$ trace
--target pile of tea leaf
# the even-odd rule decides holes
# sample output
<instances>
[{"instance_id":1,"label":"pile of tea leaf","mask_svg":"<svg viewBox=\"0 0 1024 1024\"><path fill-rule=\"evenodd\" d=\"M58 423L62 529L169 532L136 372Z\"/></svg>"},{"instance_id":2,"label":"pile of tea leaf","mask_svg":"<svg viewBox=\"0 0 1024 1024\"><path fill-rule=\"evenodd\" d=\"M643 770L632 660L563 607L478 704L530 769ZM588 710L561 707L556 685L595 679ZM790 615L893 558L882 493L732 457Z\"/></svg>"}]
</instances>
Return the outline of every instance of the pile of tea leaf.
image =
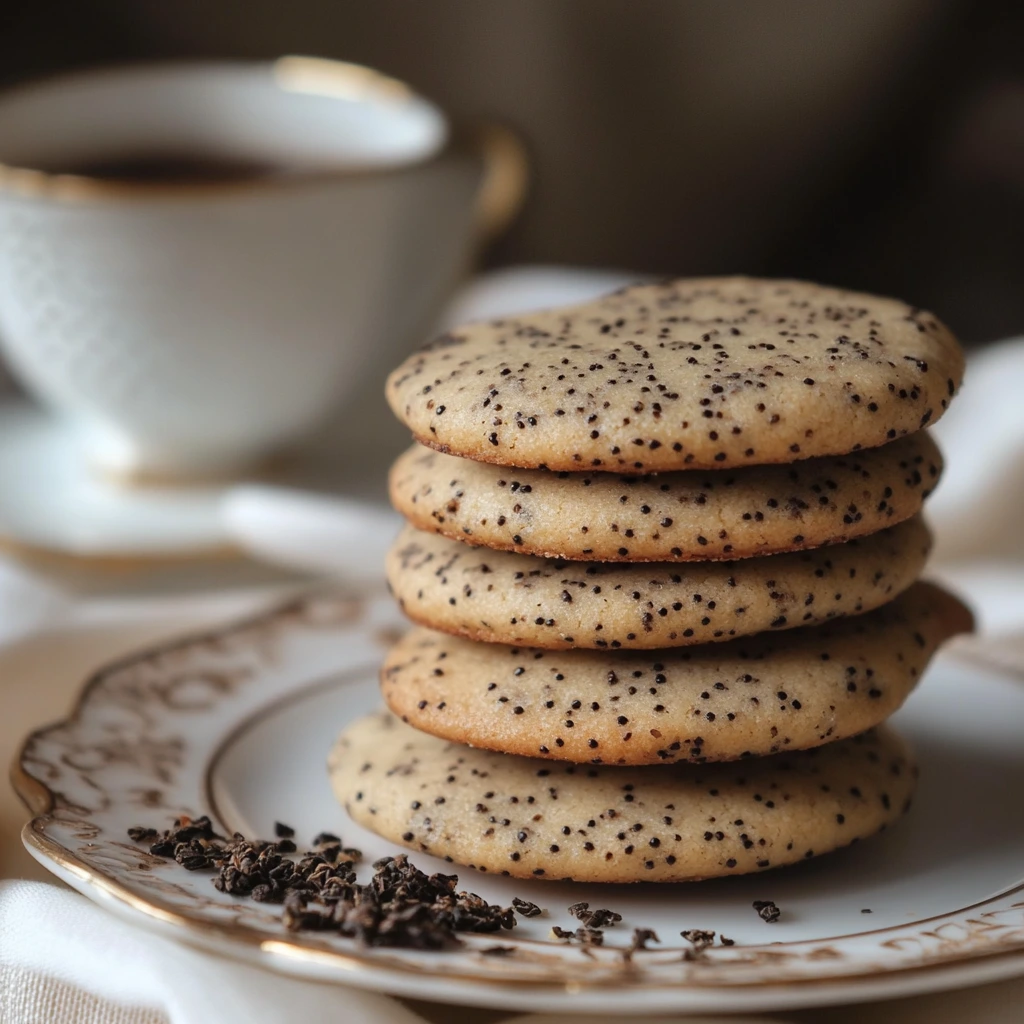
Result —
<instances>
[{"instance_id":1,"label":"pile of tea leaf","mask_svg":"<svg viewBox=\"0 0 1024 1024\"><path fill-rule=\"evenodd\" d=\"M366 884L357 883L355 868L362 856L359 850L344 847L336 835L320 832L306 852L297 853L293 828L278 823L276 841L248 840L238 832L228 839L214 832L209 817L178 818L169 831L134 826L127 833L134 842L148 845L151 854L172 859L190 871L214 872L213 885L221 892L258 901L284 904L283 922L288 929L328 931L355 938L367 945L437 950L459 944L458 932L489 933L516 926L514 910L490 904L477 895L457 890L458 876L438 873L429 876L412 865L404 854L375 861L373 878Z\"/></svg>"}]
</instances>

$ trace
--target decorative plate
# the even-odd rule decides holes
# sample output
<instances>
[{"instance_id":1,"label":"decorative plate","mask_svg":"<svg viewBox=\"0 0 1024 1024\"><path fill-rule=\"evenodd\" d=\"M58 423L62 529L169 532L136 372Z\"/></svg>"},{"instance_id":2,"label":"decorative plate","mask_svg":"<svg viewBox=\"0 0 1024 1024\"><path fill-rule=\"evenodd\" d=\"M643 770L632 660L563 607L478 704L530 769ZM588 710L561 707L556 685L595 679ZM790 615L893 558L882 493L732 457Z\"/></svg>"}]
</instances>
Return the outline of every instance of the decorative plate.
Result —
<instances>
[{"instance_id":1,"label":"decorative plate","mask_svg":"<svg viewBox=\"0 0 1024 1024\"><path fill-rule=\"evenodd\" d=\"M763 1010L914 994L1024 974L1024 686L1007 672L944 655L897 720L916 747L922 764L922 785L911 815L882 837L797 867L754 876L681 886L649 885L603 887L551 882L516 882L463 870L459 885L505 906L516 895L548 909L499 936L471 935L453 952L363 948L354 939L285 931L279 908L217 893L208 874L190 872L127 838L129 826L169 827L175 816L210 814L219 832L271 838L276 819L295 826L300 843L327 829L364 851L364 866L397 848L350 823L332 797L324 766L328 749L343 724L379 704L375 676L383 645L401 624L389 601L359 601L331 594L310 596L251 621L137 655L104 669L89 681L71 718L30 735L14 768L14 785L36 816L23 831L28 849L50 870L98 903L154 930L286 973L417 997L503 1008L632 1013ZM588 951L551 937L551 926L576 927L566 906L581 899L622 913L622 924L606 932L605 946ZM682 929L722 931L736 942L686 960ZM621 954L635 927L653 928L664 942L627 960ZM773 899L783 911L780 921L767 925L751 908L754 899ZM453 868L426 855L412 855L426 872ZM515 951L499 958L481 953L497 941Z\"/></svg>"}]
</instances>

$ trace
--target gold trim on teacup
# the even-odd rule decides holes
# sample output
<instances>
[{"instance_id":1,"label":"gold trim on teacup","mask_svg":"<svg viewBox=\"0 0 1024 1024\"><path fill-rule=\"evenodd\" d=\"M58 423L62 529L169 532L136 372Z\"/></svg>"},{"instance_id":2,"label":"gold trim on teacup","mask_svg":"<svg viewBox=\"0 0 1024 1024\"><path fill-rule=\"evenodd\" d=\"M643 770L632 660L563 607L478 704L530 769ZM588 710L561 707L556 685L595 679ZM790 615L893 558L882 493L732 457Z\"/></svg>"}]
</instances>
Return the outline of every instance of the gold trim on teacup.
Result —
<instances>
[{"instance_id":1,"label":"gold trim on teacup","mask_svg":"<svg viewBox=\"0 0 1024 1024\"><path fill-rule=\"evenodd\" d=\"M487 243L503 233L520 211L527 195L529 182L529 159L521 138L507 126L496 122L484 122L476 133L482 151L485 165L484 178L477 195L476 208L477 225L481 242Z\"/></svg>"},{"instance_id":2,"label":"gold trim on teacup","mask_svg":"<svg viewBox=\"0 0 1024 1024\"><path fill-rule=\"evenodd\" d=\"M372 176L400 174L432 161L450 148L446 144L440 150L416 159L370 167L342 167L255 178L220 181L160 182L102 179L86 175L52 172L0 162L0 191L8 191L22 198L77 203L132 199L176 199L218 196L228 193L244 193ZM0 96L0 103L9 96L47 82L91 78L150 68L233 66L264 67L280 90L339 99L378 99L395 108L425 99L402 81L360 64L321 58L291 55L264 62L198 61L191 63L173 62L121 65L58 76L18 86Z\"/></svg>"},{"instance_id":3,"label":"gold trim on teacup","mask_svg":"<svg viewBox=\"0 0 1024 1024\"><path fill-rule=\"evenodd\" d=\"M403 105L420 97L407 84L367 66L330 59L304 56L285 56L272 61L271 73L278 86L285 91L356 101L371 98L387 98L397 105Z\"/></svg>"}]
</instances>

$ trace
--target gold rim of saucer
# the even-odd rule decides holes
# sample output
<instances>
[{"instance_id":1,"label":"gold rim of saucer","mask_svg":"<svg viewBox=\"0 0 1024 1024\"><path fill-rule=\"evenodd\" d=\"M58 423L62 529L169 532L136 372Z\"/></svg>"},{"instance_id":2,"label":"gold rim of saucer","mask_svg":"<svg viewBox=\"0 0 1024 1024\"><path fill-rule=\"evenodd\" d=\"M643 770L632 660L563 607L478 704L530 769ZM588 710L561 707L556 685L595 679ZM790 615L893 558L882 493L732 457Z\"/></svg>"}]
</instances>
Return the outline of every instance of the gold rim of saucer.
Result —
<instances>
[{"instance_id":1,"label":"gold rim of saucer","mask_svg":"<svg viewBox=\"0 0 1024 1024\"><path fill-rule=\"evenodd\" d=\"M265 178L174 183L100 179L86 175L58 173L0 162L0 192L8 191L22 198L41 198L70 203L124 199L183 199L273 189L277 190L312 183L404 173L431 161L452 148L449 140L438 152L400 164L355 168L338 168L295 173L270 180ZM214 61L133 63L117 64L97 70L59 75L15 87L10 94L59 79L120 73L144 67L203 66L265 66L279 90L338 99L372 97L392 107L403 106L425 99L404 82L364 65L331 59L298 55L287 55L268 61Z\"/></svg>"},{"instance_id":2,"label":"gold rim of saucer","mask_svg":"<svg viewBox=\"0 0 1024 1024\"><path fill-rule=\"evenodd\" d=\"M121 550L77 550L24 538L0 523L0 554L8 554L26 564L36 566L44 570L81 569L113 574L131 573L173 565L240 561L249 557L244 549L233 543L223 540L180 547L155 548L143 551ZM174 474L143 470L116 471L86 462L90 475L109 484L128 495L149 492L185 491L200 488L225 488L242 482L259 483L280 482L301 457L296 449L284 449L266 455L236 471L226 470L208 474Z\"/></svg>"},{"instance_id":3,"label":"gold rim of saucer","mask_svg":"<svg viewBox=\"0 0 1024 1024\"><path fill-rule=\"evenodd\" d=\"M164 566L194 563L236 562L248 557L242 548L227 542L208 546L141 553L79 552L36 544L0 533L0 553L7 554L28 565L34 565L43 569L78 568L114 574L132 573Z\"/></svg>"}]
</instances>

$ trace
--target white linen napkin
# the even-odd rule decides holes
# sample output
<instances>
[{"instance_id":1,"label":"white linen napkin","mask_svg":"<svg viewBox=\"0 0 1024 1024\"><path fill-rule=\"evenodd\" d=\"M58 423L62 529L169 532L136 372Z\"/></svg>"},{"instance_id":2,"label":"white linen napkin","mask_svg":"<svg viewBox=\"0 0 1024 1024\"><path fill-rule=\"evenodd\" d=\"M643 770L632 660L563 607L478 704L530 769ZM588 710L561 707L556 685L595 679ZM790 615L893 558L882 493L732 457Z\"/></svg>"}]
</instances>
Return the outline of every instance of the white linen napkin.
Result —
<instances>
[{"instance_id":1,"label":"white linen napkin","mask_svg":"<svg viewBox=\"0 0 1024 1024\"><path fill-rule=\"evenodd\" d=\"M392 509L378 505L302 492L287 488L264 485L242 485L229 489L222 502L221 513L226 533L233 543L254 557L272 564L314 573L339 575L349 582L383 584L382 566L387 548L400 529L401 519Z\"/></svg>"},{"instance_id":2,"label":"white linen napkin","mask_svg":"<svg viewBox=\"0 0 1024 1024\"><path fill-rule=\"evenodd\" d=\"M42 882L0 882L0 980L4 970L38 975L42 966L51 982L85 989L107 1003L155 1011L172 1024L289 1024L300 1019L315 1024L334 1020L348 1024L425 1024L424 1018L389 997L353 988L294 979L232 960L222 959L125 923L83 898ZM0 982L0 1022L18 1024L30 1019L30 1007L13 1002L17 997ZM516 1024L579 1024L588 1019L569 1014L515 1016ZM687 1018L686 1024L757 1024L765 1018ZM105 1024L105 1016L97 1015L60 1024ZM619 1015L600 1019L607 1024L623 1024L636 1018ZM650 1024L671 1024L680 1018L650 1018ZM5 994L13 998L9 1005L3 1002ZM769 1024L784 1024L777 1017Z\"/></svg>"},{"instance_id":3,"label":"white linen napkin","mask_svg":"<svg viewBox=\"0 0 1024 1024\"><path fill-rule=\"evenodd\" d=\"M157 1009L172 1024L196 1024L214 1019L225 1024L328 1019L406 1024L422 1019L394 1000L349 989L293 980L191 950L113 917L75 893L40 883L0 882L0 999L22 1000L26 990L4 989L4 970L57 978L117 1004ZM935 429L947 458L946 475L928 509L937 537L935 572L974 604L985 633L1024 633L1024 405L1019 396L1024 380L1024 338L987 349L971 359L963 392ZM379 580L381 554L397 530L398 519L387 509L316 495L252 486L230 491L223 506L224 522L236 541L259 558L364 584ZM486 276L454 302L449 322L580 300L630 281L630 274L526 268ZM117 601L79 603L22 569L0 562L0 644L35 629L86 622L116 613ZM879 1023L910 1019L908 1003L889 1014L872 1012ZM5 1016L0 1003L0 1021L19 1024L32 1020L29 1004L19 1007L20 1016ZM1012 1019L986 1015L979 1004L971 1019ZM133 615L147 615L146 604L132 601ZM247 611L256 598L249 595L238 600ZM551 1018L533 1017L516 1019L541 1024ZM573 1016L559 1014L559 1024L572 1024ZM933 1020L957 1020L934 1011ZM156 610L166 613L166 599Z\"/></svg>"},{"instance_id":4,"label":"white linen napkin","mask_svg":"<svg viewBox=\"0 0 1024 1024\"><path fill-rule=\"evenodd\" d=\"M982 635L1024 634L1024 370L1024 336L999 343L969 356L964 385L944 417L932 429L945 457L946 468L941 482L925 508L937 540L928 573L963 595L973 607Z\"/></svg>"},{"instance_id":5,"label":"white linen napkin","mask_svg":"<svg viewBox=\"0 0 1024 1024\"><path fill-rule=\"evenodd\" d=\"M986 348L970 356L964 385L944 417L932 428L947 461L947 474L928 505L928 513L938 527L936 557L943 561L988 560L1024 560L1024 366L1024 338L1014 338Z\"/></svg>"},{"instance_id":6,"label":"white linen napkin","mask_svg":"<svg viewBox=\"0 0 1024 1024\"><path fill-rule=\"evenodd\" d=\"M357 1024L423 1024L422 1018L389 998L358 990L288 978L238 962L222 959L127 924L82 897L42 882L0 882L0 967L35 972L88 991L108 1002L157 1010L173 1024L196 1024L213 1021L229 1024L285 1024L299 1019L314 1022L334 1020ZM10 1009L0 1004L0 1021L20 1024Z\"/></svg>"}]
</instances>

